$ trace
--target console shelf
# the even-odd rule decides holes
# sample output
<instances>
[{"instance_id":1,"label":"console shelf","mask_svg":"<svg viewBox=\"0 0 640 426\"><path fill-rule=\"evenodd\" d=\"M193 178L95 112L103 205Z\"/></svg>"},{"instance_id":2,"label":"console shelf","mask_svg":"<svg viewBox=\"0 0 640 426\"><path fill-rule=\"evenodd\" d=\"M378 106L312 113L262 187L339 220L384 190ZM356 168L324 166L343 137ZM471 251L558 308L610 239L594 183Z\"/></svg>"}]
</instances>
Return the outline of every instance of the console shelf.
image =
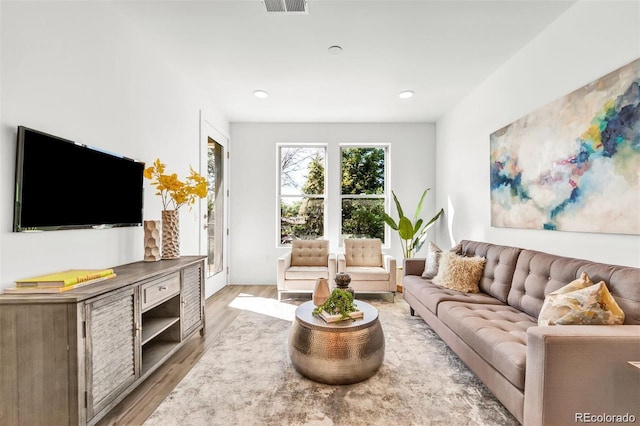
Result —
<instances>
[{"instance_id":1,"label":"console shelf","mask_svg":"<svg viewBox=\"0 0 640 426\"><path fill-rule=\"evenodd\" d=\"M143 351L142 368L141 372L143 376L148 373L162 361L172 353L178 346L178 342L160 341L154 341L144 346Z\"/></svg>"},{"instance_id":2,"label":"console shelf","mask_svg":"<svg viewBox=\"0 0 640 426\"><path fill-rule=\"evenodd\" d=\"M204 256L184 256L178 259L153 262L139 262L115 267L116 278L57 294L0 295L0 366L4 366L0 388L0 411L3 424L45 424L94 425L197 332L204 336Z\"/></svg>"},{"instance_id":3,"label":"console shelf","mask_svg":"<svg viewBox=\"0 0 640 426\"><path fill-rule=\"evenodd\" d=\"M168 317L164 318L151 318L143 323L142 334L142 340L141 344L144 345L148 343L152 339L159 334L181 319L178 317Z\"/></svg>"}]
</instances>

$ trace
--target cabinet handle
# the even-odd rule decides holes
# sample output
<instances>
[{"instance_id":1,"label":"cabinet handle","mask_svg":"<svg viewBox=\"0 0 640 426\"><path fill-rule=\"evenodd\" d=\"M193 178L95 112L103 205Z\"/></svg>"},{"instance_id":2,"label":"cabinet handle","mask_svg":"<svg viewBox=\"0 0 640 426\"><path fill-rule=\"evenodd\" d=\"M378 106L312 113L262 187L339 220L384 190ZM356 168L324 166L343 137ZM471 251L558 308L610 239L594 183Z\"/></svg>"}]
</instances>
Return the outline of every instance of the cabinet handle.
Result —
<instances>
[{"instance_id":1,"label":"cabinet handle","mask_svg":"<svg viewBox=\"0 0 640 426\"><path fill-rule=\"evenodd\" d=\"M162 285L164 286L160 286L159 289L160 291L165 290L169 289L167 288L169 287Z\"/></svg>"}]
</instances>

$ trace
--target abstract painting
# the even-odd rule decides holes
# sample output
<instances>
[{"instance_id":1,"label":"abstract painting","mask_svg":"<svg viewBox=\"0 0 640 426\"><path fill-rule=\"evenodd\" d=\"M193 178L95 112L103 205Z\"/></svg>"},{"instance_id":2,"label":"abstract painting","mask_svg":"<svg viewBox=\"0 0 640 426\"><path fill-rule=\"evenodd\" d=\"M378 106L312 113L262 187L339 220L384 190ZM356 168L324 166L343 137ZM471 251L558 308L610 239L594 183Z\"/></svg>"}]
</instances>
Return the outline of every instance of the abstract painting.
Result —
<instances>
[{"instance_id":1,"label":"abstract painting","mask_svg":"<svg viewBox=\"0 0 640 426\"><path fill-rule=\"evenodd\" d=\"M640 58L541 108L493 133L490 137L490 158L491 226L500 227L625 234L640 234Z\"/></svg>"}]
</instances>

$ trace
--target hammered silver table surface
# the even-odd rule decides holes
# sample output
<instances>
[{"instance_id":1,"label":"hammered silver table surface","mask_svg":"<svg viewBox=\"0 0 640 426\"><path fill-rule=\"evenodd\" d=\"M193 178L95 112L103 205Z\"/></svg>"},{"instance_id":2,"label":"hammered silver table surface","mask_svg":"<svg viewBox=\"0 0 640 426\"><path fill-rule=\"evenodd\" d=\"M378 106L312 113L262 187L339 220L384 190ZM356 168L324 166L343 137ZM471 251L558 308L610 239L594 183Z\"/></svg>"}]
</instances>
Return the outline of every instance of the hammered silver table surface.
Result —
<instances>
[{"instance_id":1,"label":"hammered silver table surface","mask_svg":"<svg viewBox=\"0 0 640 426\"><path fill-rule=\"evenodd\" d=\"M327 323L322 319L312 315L315 306L312 301L305 302L296 309L295 319L290 330L288 346L291 361L297 371L311 380L327 384L338 385L357 383L370 377L378 371L384 359L385 340L377 309L369 304L359 300L353 302L364 314L363 318L355 320L347 320L334 323Z\"/></svg>"}]
</instances>

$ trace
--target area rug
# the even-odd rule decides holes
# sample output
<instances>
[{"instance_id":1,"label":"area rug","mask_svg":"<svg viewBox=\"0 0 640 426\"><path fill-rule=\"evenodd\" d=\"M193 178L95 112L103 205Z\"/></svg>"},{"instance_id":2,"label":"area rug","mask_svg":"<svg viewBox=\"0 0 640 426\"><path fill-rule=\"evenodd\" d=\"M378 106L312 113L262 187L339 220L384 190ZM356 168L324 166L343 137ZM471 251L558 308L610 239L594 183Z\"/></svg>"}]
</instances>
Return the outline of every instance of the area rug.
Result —
<instances>
[{"instance_id":1,"label":"area rug","mask_svg":"<svg viewBox=\"0 0 640 426\"><path fill-rule=\"evenodd\" d=\"M287 340L296 304L246 296L237 303L240 313L231 325L224 330L211 348L145 422L146 426L194 425L300 425L325 426L392 425L518 425L517 420L501 405L475 376L419 317L410 317L408 304L399 298L394 301L366 300L378 309L385 335L386 350L384 362L377 374L363 382L351 385L335 386L320 384L303 377L293 368L288 355Z\"/></svg>"}]
</instances>

